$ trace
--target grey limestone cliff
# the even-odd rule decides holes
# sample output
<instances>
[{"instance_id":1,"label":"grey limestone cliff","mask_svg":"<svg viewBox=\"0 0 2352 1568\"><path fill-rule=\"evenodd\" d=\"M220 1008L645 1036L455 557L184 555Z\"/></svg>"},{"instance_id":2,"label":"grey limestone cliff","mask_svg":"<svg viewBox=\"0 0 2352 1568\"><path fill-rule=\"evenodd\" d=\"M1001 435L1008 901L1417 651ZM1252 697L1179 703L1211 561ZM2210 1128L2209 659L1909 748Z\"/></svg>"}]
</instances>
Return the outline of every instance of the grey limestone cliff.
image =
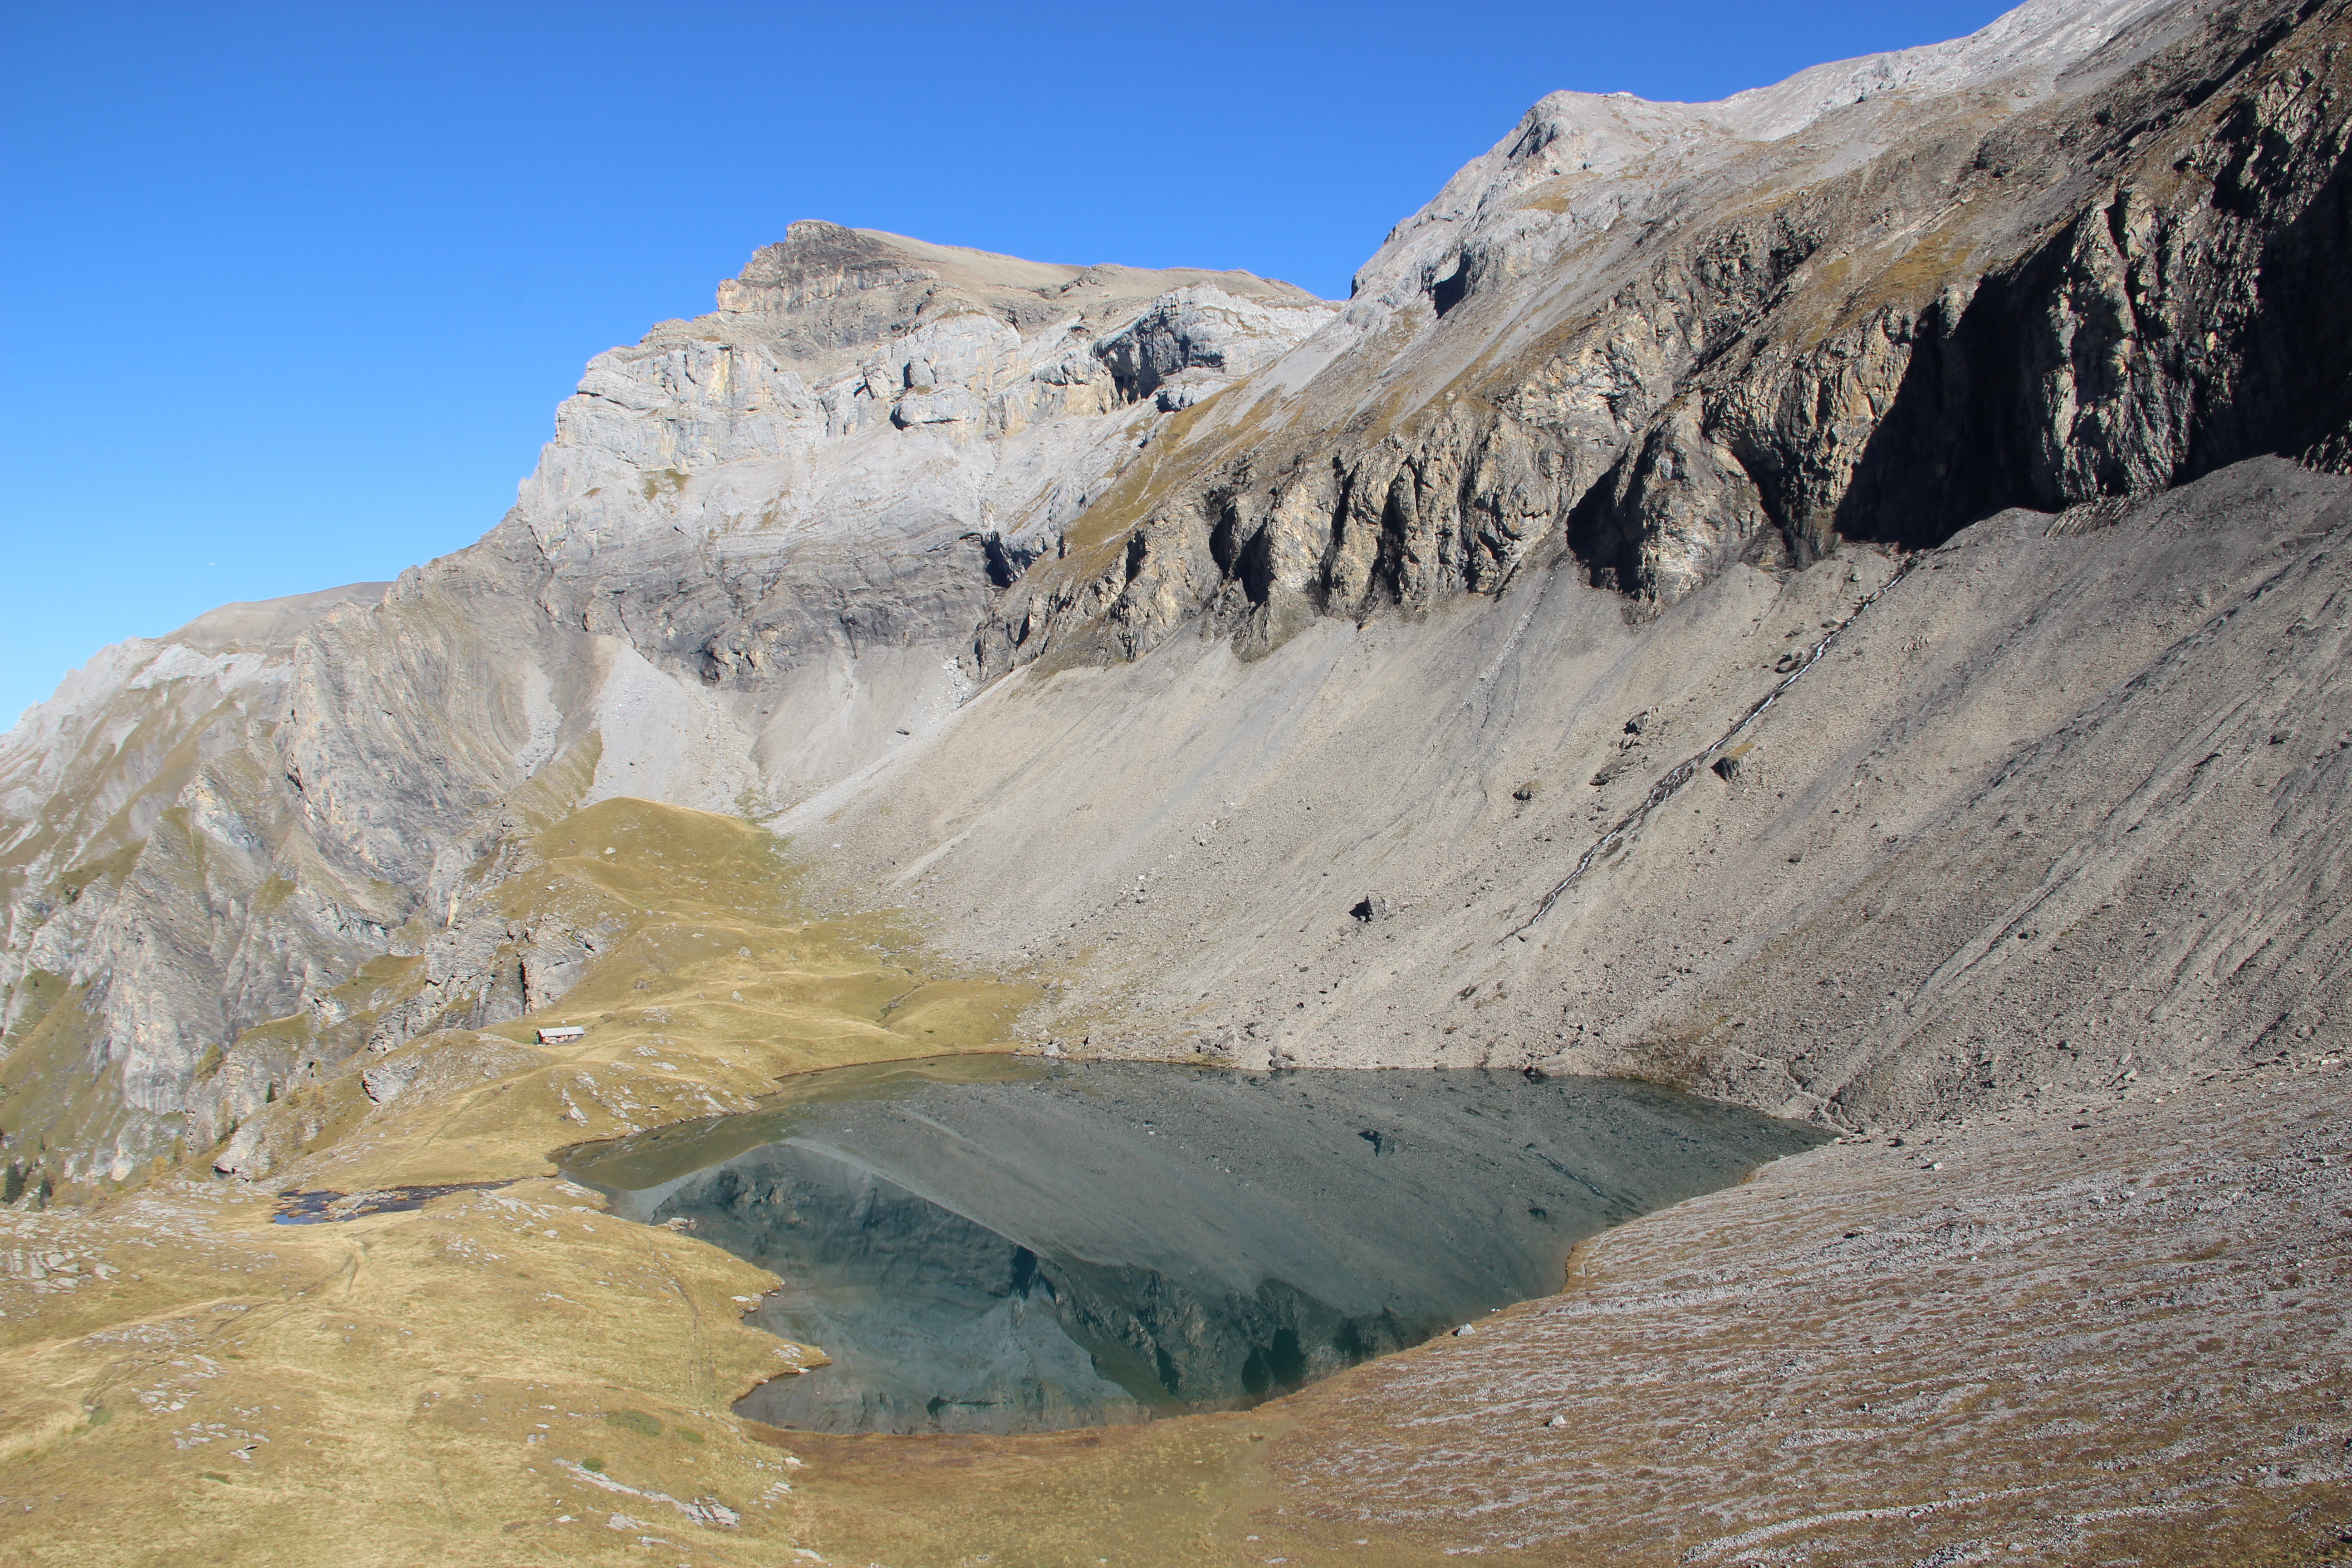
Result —
<instances>
[{"instance_id":1,"label":"grey limestone cliff","mask_svg":"<svg viewBox=\"0 0 2352 1568\"><path fill-rule=\"evenodd\" d=\"M945 721L974 687L969 633L1002 585L1041 554L1169 415L1285 350L1332 314L1310 295L1243 274L1051 266L804 222L719 289L719 309L592 362L511 513L477 545L383 586L217 611L164 639L109 649L0 741L0 825L7 922L0 959L9 1130L44 1124L75 1154L67 1175L125 1175L179 1140L204 1148L275 1093L351 1056L432 1028L511 1017L551 999L585 958L578 934L516 931L467 908L517 867L514 835L564 810L618 794L725 811L774 811Z\"/></svg>"},{"instance_id":2,"label":"grey limestone cliff","mask_svg":"<svg viewBox=\"0 0 2352 1568\"><path fill-rule=\"evenodd\" d=\"M1554 94L1388 238L1337 322L1195 423L1092 517L1088 548L1024 585L992 619L983 647L993 668L1061 650L1135 655L1206 605L1264 643L1318 613L1360 617L1497 589L1526 565L1567 552L1591 578L1654 604L1681 596L1735 560L1800 566L1853 539L1928 545L1994 510L2150 493L2242 458L2343 437L2346 342L2343 14L2329 5L2070 4L2037 0L1968 40L1818 70L1715 105L1652 104L1622 95Z\"/></svg>"}]
</instances>

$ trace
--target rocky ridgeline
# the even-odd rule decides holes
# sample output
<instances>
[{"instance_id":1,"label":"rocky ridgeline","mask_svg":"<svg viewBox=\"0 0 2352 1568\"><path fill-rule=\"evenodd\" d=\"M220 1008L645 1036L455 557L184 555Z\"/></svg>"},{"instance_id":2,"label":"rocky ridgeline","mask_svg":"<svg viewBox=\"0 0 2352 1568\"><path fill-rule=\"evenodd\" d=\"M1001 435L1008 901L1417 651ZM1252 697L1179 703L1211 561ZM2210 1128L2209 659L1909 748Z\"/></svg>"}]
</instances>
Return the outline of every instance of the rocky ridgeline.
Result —
<instances>
[{"instance_id":1,"label":"rocky ridgeline","mask_svg":"<svg viewBox=\"0 0 2352 1568\"><path fill-rule=\"evenodd\" d=\"M524 527L547 579L537 595L549 616L627 639L655 662L722 685L873 645L961 644L998 589L1049 548L1155 428L1157 415L1181 408L1275 358L1331 317L1331 309L1294 289L1241 275L1041 266L803 221L721 289L718 313L658 328L641 344L599 356L557 416L557 434L506 527Z\"/></svg>"},{"instance_id":2,"label":"rocky ridgeline","mask_svg":"<svg viewBox=\"0 0 2352 1568\"><path fill-rule=\"evenodd\" d=\"M2022 750L2073 814L2114 812L2131 790L2049 737L2104 726L2154 779L2233 701L2279 616L2326 626L2326 571L2275 595L2266 575L2339 527L2329 481L2241 461L2283 452L2332 466L2348 451L2345 0L2036 0L1966 40L1819 68L1715 105L1555 93L1387 238L1341 308L1244 273L1056 266L801 222L719 289L718 309L593 361L511 511L476 545L368 590L254 607L102 654L0 742L0 1126L62 1183L131 1176L158 1153L214 1147L271 1097L439 1029L478 1028L550 1004L594 963L601 931L492 898L536 870L531 834L592 802L625 795L777 822L845 898L910 907L957 957L1062 966L1039 1036L1263 1061L1514 1061L1641 1071L1832 1121L1913 1115L2060 1082L2052 1053L1987 1041L1981 930L2080 844L1930 853L1990 833L1966 813ZM1906 582L1853 700L1706 752L1762 697L1748 672L1808 669L1912 552L1969 531L1974 546ZM1897 882L1934 938L1824 956L1856 1018L1790 998L1821 920L1885 910ZM2228 896L2216 848L2257 818L2202 773L2158 816L2204 856L2179 884ZM2064 619L2051 584L2075 582L2084 695L2034 682L2022 633ZM2120 1016L2095 978L2059 997L2000 993L2000 1028ZM1864 837L1828 806L1831 774L1909 791ZM1699 808L1661 770L1695 759L1738 835L1680 845ZM2196 1055L2141 1010L2131 1043L2081 1073ZM2332 973L2243 994L2316 1031ZM2220 622L2200 664L2173 620L2192 574ZM1173 636L1185 626L1272 669L1258 684ZM2302 661L2310 724L2335 735L2332 678ZM1934 1019L1885 1024L1895 990L1924 986ZM2332 783L2288 810L2299 833L2331 817ZM1804 689L1828 700L1854 670L1832 660ZM1603 868L1551 914L1569 866ZM1736 884L1741 918L1696 937Z\"/></svg>"},{"instance_id":3,"label":"rocky ridgeline","mask_svg":"<svg viewBox=\"0 0 2352 1568\"><path fill-rule=\"evenodd\" d=\"M50 1123L49 1144L74 1152L60 1177L128 1176L153 1153L213 1144L274 1095L352 1057L440 1027L479 1027L551 1002L593 952L593 935L478 913L488 893L530 864L527 833L574 807L620 794L728 811L774 808L865 764L898 738L945 721L974 685L956 656L1000 586L1041 554L1169 416L1284 352L1333 313L1307 294L1243 274L1048 266L803 222L720 290L721 310L593 361L512 512L478 545L381 585L216 614L168 638L110 648L0 742L7 1067L0 1127Z\"/></svg>"},{"instance_id":4,"label":"rocky ridgeline","mask_svg":"<svg viewBox=\"0 0 2352 1568\"><path fill-rule=\"evenodd\" d=\"M1361 273L1341 322L1202 422L1092 522L1099 546L1036 574L992 617L982 647L993 669L1071 647L1135 656L1208 605L1262 645L1318 614L1360 617L1497 589L1529 563L1566 553L1593 580L1652 603L1679 598L1735 560L1801 565L1856 539L1927 545L2007 505L2042 509L2162 489L2243 458L2337 438L2351 413L2339 354L2352 309L2341 265L2346 100L2339 5L2029 5L1972 39L1820 71L1716 105L1651 104L1624 95L1554 94L1397 232Z\"/></svg>"}]
</instances>

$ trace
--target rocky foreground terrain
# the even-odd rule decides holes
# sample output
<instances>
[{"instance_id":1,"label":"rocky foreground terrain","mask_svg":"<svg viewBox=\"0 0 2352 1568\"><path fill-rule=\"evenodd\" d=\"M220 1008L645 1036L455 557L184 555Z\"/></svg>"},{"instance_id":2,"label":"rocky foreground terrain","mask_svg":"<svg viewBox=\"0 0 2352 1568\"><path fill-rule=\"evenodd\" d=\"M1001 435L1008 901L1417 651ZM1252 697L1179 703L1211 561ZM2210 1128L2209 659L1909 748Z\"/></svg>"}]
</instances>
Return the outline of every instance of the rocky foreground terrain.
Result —
<instances>
[{"instance_id":1,"label":"rocky foreground terrain","mask_svg":"<svg viewBox=\"0 0 2352 1568\"><path fill-rule=\"evenodd\" d=\"M35 1561L271 1560L628 1561L690 1540L692 1561L1419 1561L1511 1550L1549 1562L2318 1562L2347 1533L2342 1067L2352 991L2343 871L2352 751L2352 267L2346 192L2352 1L2036 0L1967 40L1822 68L1714 105L1555 93L1387 237L1340 305L1250 275L1045 265L811 222L760 253L704 315L592 363L513 510L475 546L381 584L226 610L100 654L0 740L0 1113L12 1230L0 1238L0 1550ZM1080 1436L909 1446L783 1437L728 1414L780 1352L727 1314L757 1275L689 1237L619 1227L548 1161L565 1143L746 1104L784 1075L837 1063L1005 1047L1275 1067L1496 1066L1636 1075L1822 1125L1842 1140L1589 1245L1559 1297L1255 1413ZM462 1185L421 1205L275 1227L258 1194ZM576 1047L529 1043L556 1020L593 1024Z\"/></svg>"}]
</instances>

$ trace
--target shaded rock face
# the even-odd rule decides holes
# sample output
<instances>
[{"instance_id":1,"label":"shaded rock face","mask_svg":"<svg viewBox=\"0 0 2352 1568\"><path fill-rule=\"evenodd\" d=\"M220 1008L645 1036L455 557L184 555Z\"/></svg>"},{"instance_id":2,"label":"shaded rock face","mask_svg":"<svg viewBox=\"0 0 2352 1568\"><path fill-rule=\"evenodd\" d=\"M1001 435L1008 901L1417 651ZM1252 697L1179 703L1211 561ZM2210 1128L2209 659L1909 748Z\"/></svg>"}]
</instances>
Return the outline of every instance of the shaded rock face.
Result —
<instances>
[{"instance_id":1,"label":"shaded rock face","mask_svg":"<svg viewBox=\"0 0 2352 1568\"><path fill-rule=\"evenodd\" d=\"M1856 1121L2061 1080L1951 1030L1996 973L1977 965L1919 1026L1870 1024L1823 1056L1820 1019L1696 999L1730 972L1684 955L1637 996L1624 978L1741 889L1728 958L1778 995L1772 942L1904 862L1913 904L1955 912L1903 964L1941 965L1994 920L1952 865L2008 867L1964 803L2000 773L1981 737L2028 749L2158 666L2190 669L2165 746L2221 721L2285 602L2265 574L2330 551L2340 523L2321 470L2352 463L2344 184L2347 0L2036 0L1966 40L1828 67L1712 105L1555 93L1387 237L1339 308L1249 274L1045 265L821 223L797 224L719 290L719 308L592 362L512 510L475 546L362 591L218 611L168 638L108 649L0 742L0 1129L51 1128L69 1179L130 1175L156 1152L214 1145L273 1092L440 1030L483 1028L553 1003L596 959L598 937L489 916L486 894L529 873L534 826L619 795L755 816L792 832L846 900L912 904L940 944L973 964L1064 964L1076 979L1034 1021L1041 1041L1261 1059L1557 1062L1657 1073L1753 1103ZM1874 617L1905 626L1904 678L1869 682L1869 758L1912 770L1908 826L1866 852L1841 817L1833 858L1788 815L1863 762L1830 744L1852 714L1825 709L1799 745L1766 679L1832 689L1831 640ZM2097 616L2106 651L2061 705L2002 647L2006 594L2040 619ZM2229 614L2230 658L2177 666L2182 572ZM2231 996L2320 1031L2337 1011L2269 973L2261 961ZM2243 816L2215 805L2179 819L2211 897ZM1401 948L1379 1001L1343 986L1332 931ZM1682 844L1696 786L1718 791L1738 832ZM1711 881L1619 875L1665 837ZM2079 803L2108 798L2078 753L2047 785ZM1970 595L1910 552L1960 549ZM1937 1088L1920 1062L1948 1051L1971 1068ZM2332 626L2317 563L2300 615ZM2333 687L2312 676L2311 723L2332 724ZM1978 848L1914 863L1927 832ZM1474 956L1514 931L1507 975ZM2021 1029L2084 998L2007 1012Z\"/></svg>"},{"instance_id":2,"label":"shaded rock face","mask_svg":"<svg viewBox=\"0 0 2352 1568\"><path fill-rule=\"evenodd\" d=\"M1230 400L1095 523L1106 536L1007 601L982 643L992 668L1073 647L1133 656L1204 605L1275 641L1317 613L1361 616L1496 589L1528 563L1567 550L1595 584L1668 603L1736 561L1802 566L1853 539L1927 545L1998 510L2150 493L2242 458L2337 438L2346 417L2343 12L2334 5L2025 7L1994 45L1969 39L1709 106L1555 94L1396 234L1363 272L1340 322L1259 380L1256 403ZM1885 96L1885 82L1945 81L1946 97Z\"/></svg>"},{"instance_id":3,"label":"shaded rock face","mask_svg":"<svg viewBox=\"0 0 2352 1568\"><path fill-rule=\"evenodd\" d=\"M2305 60L2284 61L2209 114L2202 137L2167 141L2168 162L2143 156L2089 207L2036 249L1964 295L1955 291L1906 323L1912 353L1832 519L1844 532L1911 543L1937 542L1960 524L2011 504L2052 510L2097 498L2150 494L2252 455L2340 446L2352 409L2343 345L2352 321L2352 293L2340 261L2352 225L2347 207L2342 81L2318 76ZM2207 79L2179 93L2182 100L2226 86ZM2176 106L2160 99L2144 112L2161 122Z\"/></svg>"},{"instance_id":4,"label":"shaded rock face","mask_svg":"<svg viewBox=\"0 0 2352 1568\"><path fill-rule=\"evenodd\" d=\"M1166 413L1186 407L1238 379L1272 363L1328 319L1330 313L1319 306L1269 304L1234 297L1212 285L1181 290L1164 297L1125 330L1104 340L1097 351L1121 394L1130 401L1149 396Z\"/></svg>"}]
</instances>

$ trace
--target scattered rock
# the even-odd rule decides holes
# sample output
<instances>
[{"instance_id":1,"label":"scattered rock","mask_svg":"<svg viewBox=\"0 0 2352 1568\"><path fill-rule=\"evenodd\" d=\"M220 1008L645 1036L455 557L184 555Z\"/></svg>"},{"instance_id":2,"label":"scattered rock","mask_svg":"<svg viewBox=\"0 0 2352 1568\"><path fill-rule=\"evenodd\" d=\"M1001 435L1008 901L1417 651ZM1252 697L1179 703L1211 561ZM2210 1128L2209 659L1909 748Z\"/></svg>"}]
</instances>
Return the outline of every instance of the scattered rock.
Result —
<instances>
[{"instance_id":1,"label":"scattered rock","mask_svg":"<svg viewBox=\"0 0 2352 1568\"><path fill-rule=\"evenodd\" d=\"M1711 771L1727 783L1736 782L1739 779L1742 770L1741 761L1738 757L1727 755L1717 759L1711 765Z\"/></svg>"},{"instance_id":2,"label":"scattered rock","mask_svg":"<svg viewBox=\"0 0 2352 1568\"><path fill-rule=\"evenodd\" d=\"M1638 763L1638 757L1633 753L1629 752L1611 761L1592 775L1591 783L1593 787L1602 787L1612 782L1618 777L1634 768Z\"/></svg>"},{"instance_id":3,"label":"scattered rock","mask_svg":"<svg viewBox=\"0 0 2352 1568\"><path fill-rule=\"evenodd\" d=\"M1368 923L1388 918L1391 912L1391 903L1385 895L1374 891L1369 894L1350 909L1349 914L1360 922Z\"/></svg>"},{"instance_id":4,"label":"scattered rock","mask_svg":"<svg viewBox=\"0 0 2352 1568\"><path fill-rule=\"evenodd\" d=\"M740 1524L740 1514L716 1498L699 1497L689 1502L673 1502L678 1511L691 1521L709 1527L734 1528Z\"/></svg>"},{"instance_id":5,"label":"scattered rock","mask_svg":"<svg viewBox=\"0 0 2352 1568\"><path fill-rule=\"evenodd\" d=\"M395 1098L415 1079L422 1066L422 1058L412 1056L396 1060L381 1063L363 1071L361 1076L362 1089L372 1101L378 1104L386 1103Z\"/></svg>"}]
</instances>

